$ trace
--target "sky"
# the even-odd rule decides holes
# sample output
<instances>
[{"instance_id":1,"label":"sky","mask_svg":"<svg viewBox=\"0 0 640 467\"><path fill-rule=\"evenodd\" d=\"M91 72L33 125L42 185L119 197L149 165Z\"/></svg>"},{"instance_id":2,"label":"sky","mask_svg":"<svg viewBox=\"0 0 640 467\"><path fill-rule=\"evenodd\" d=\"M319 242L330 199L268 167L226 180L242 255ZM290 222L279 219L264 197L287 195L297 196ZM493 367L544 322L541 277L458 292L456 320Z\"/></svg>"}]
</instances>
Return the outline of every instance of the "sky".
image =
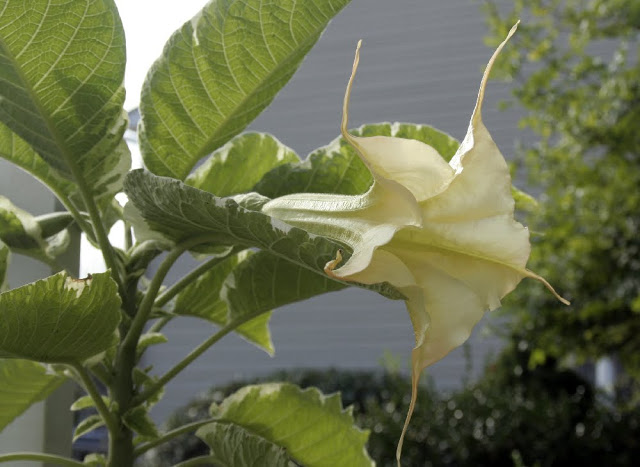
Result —
<instances>
[{"instance_id":1,"label":"sky","mask_svg":"<svg viewBox=\"0 0 640 467\"><path fill-rule=\"evenodd\" d=\"M156 59L160 56L164 45L173 32L192 17L206 4L206 0L115 0L124 26L127 45L127 65L125 79L126 94L125 109L130 110L138 106L141 88L147 71Z\"/></svg>"}]
</instances>

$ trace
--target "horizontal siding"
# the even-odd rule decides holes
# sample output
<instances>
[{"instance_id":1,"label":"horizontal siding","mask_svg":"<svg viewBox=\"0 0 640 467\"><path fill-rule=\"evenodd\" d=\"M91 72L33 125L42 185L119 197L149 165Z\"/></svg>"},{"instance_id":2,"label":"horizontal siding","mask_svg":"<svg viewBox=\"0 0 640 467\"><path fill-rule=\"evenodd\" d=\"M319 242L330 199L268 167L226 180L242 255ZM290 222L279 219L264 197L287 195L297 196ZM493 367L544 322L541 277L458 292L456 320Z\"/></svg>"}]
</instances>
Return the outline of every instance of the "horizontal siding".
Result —
<instances>
[{"instance_id":1,"label":"horizontal siding","mask_svg":"<svg viewBox=\"0 0 640 467\"><path fill-rule=\"evenodd\" d=\"M358 76L352 95L351 126L382 121L400 121L431 124L459 139L464 136L474 106L482 71L492 52L482 43L487 30L478 9L479 3L472 0L427 1L423 0L355 0L334 20L294 77L269 108L251 125L251 129L270 132L302 155L328 143L338 135L344 89L349 76L356 42L362 38L364 43ZM226 337L185 371L178 381L167 385L165 398L153 410L155 420L164 420L169 413L187 402L190 397L212 385L268 373L277 369L307 367L319 368L328 367L378 369L386 351L407 367L413 342L410 321L402 303L388 301L372 293L351 289L285 307L275 312L271 325L276 354L274 358L234 336ZM154 364L154 373L161 374L215 330L204 323L191 319L182 319L166 327L169 343L152 347L145 358L145 364ZM507 158L514 150L518 112L497 112L497 103L510 96L510 84L491 82L488 88L484 110L485 123ZM438 388L451 389L460 385L468 368L462 349L458 349L428 371ZM499 348L499 340L482 338L481 323L470 340L474 376L478 374L488 356ZM173 281L193 267L193 261L187 260L176 267L172 274Z\"/></svg>"}]
</instances>

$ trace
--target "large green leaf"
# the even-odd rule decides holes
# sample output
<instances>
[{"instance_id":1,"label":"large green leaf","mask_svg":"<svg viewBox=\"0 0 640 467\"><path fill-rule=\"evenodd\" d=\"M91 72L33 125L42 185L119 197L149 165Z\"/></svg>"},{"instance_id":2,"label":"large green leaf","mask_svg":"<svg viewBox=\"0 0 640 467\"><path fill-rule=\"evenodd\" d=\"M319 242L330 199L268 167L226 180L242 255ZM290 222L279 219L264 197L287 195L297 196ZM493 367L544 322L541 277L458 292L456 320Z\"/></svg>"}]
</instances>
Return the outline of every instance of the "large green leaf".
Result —
<instances>
[{"instance_id":1,"label":"large green leaf","mask_svg":"<svg viewBox=\"0 0 640 467\"><path fill-rule=\"evenodd\" d=\"M331 280L328 276L319 274L308 269L267 251L260 251L239 264L230 274L224 284L221 294L227 304L231 320L249 314L272 310L287 304L307 299L320 294L345 289L347 285Z\"/></svg>"},{"instance_id":2,"label":"large green leaf","mask_svg":"<svg viewBox=\"0 0 640 467\"><path fill-rule=\"evenodd\" d=\"M0 122L0 157L9 161L31 174L52 190L61 201L66 204L72 195L77 189L76 185L63 177L54 169L50 166L35 152L31 146Z\"/></svg>"},{"instance_id":3,"label":"large green leaf","mask_svg":"<svg viewBox=\"0 0 640 467\"><path fill-rule=\"evenodd\" d=\"M211 449L211 455L204 459L208 462L220 467L254 467L258 466L279 467L285 467L289 465L285 449L243 429L238 425L214 422L198 429L196 433Z\"/></svg>"},{"instance_id":4,"label":"large green leaf","mask_svg":"<svg viewBox=\"0 0 640 467\"><path fill-rule=\"evenodd\" d=\"M6 243L13 251L47 261L54 258L65 250L69 243L69 233L63 229L45 238L40 224L37 219L25 211L12 204L7 198L0 196L0 239Z\"/></svg>"},{"instance_id":5,"label":"large green leaf","mask_svg":"<svg viewBox=\"0 0 640 467\"><path fill-rule=\"evenodd\" d=\"M108 272L94 275L86 279L73 279L63 272L0 294L0 357L24 358L49 363L82 361L106 350L117 342L117 329L120 319L120 298L117 292L117 286Z\"/></svg>"},{"instance_id":6,"label":"large green leaf","mask_svg":"<svg viewBox=\"0 0 640 467\"><path fill-rule=\"evenodd\" d=\"M25 2L21 0L7 0L0 11L0 121L30 145L42 159L66 179L78 182L82 180L95 193L114 192L131 162L121 139L127 125L126 113L122 109L124 98L123 82L125 61L124 32L113 0L49 0L45 2ZM29 158L22 150L22 155L9 155L9 160L18 159L23 168ZM37 176L44 178L48 176L38 162L32 160ZM2 154L14 153L3 147Z\"/></svg>"},{"instance_id":7,"label":"large green leaf","mask_svg":"<svg viewBox=\"0 0 640 467\"><path fill-rule=\"evenodd\" d=\"M284 383L269 384L246 386L224 400L219 406L215 403L211 407L211 415L220 421L232 422L250 432L287 449L288 455L298 463L310 467L346 467L369 466L375 465L365 450L368 433L357 428L354 424L351 408L344 410L338 393L326 397L315 388L301 389L295 385Z\"/></svg>"},{"instance_id":8,"label":"large green leaf","mask_svg":"<svg viewBox=\"0 0 640 467\"><path fill-rule=\"evenodd\" d=\"M334 259L337 251L345 247L325 238L311 235L300 229L292 227L253 209L257 209L267 200L254 194L241 198L221 198L189 186L175 179L156 176L143 170L133 170L125 179L124 187L132 206L127 210L129 219L136 227L137 237L143 239L154 236L167 239L175 243L200 239L203 244L244 247L258 247L285 260L290 261L314 273L324 276L323 268L327 262ZM361 285L391 298L404 298L388 284ZM344 257L349 258L349 252L345 251Z\"/></svg>"},{"instance_id":9,"label":"large green leaf","mask_svg":"<svg viewBox=\"0 0 640 467\"><path fill-rule=\"evenodd\" d=\"M183 25L169 40L160 59L155 63L148 75L142 91L141 104L140 145L146 166L154 173L184 179L198 160L220 147L245 128L270 102L291 77L332 18L347 4L350 0L284 0L276 2L265 2L261 0L218 0L209 2L198 15Z\"/></svg>"},{"instance_id":10,"label":"large green leaf","mask_svg":"<svg viewBox=\"0 0 640 467\"><path fill-rule=\"evenodd\" d=\"M268 172L274 168L283 164L300 161L298 157L293 150L284 145L274 137L265 133L245 133L236 137L212 154L208 160L194 171L186 180L187 184L222 197L243 193L251 191L254 185Z\"/></svg>"},{"instance_id":11,"label":"large green leaf","mask_svg":"<svg viewBox=\"0 0 640 467\"><path fill-rule=\"evenodd\" d=\"M278 167L266 174L254 187L254 191L270 198L274 198L293 193L329 193L353 195L366 192L373 180L370 172L358 156L354 148L345 141L343 137L338 137L329 144L312 152L304 162L286 164ZM460 143L452 137L430 126L405 123L379 123L377 124L366 124L350 132L355 135L366 136L390 136L418 140L434 147L446 160L450 160Z\"/></svg>"},{"instance_id":12,"label":"large green leaf","mask_svg":"<svg viewBox=\"0 0 640 467\"><path fill-rule=\"evenodd\" d=\"M64 381L63 377L52 374L48 374L46 368L42 364L26 360L14 359L0 359L0 431L26 410L33 404L44 399Z\"/></svg>"},{"instance_id":13,"label":"large green leaf","mask_svg":"<svg viewBox=\"0 0 640 467\"><path fill-rule=\"evenodd\" d=\"M238 265L246 261L248 257L253 256L248 249L242 252L225 259L195 280L176 297L173 312L182 315L193 316L207 320L219 325L226 325L229 321L230 316L228 304L221 298L220 293L226 278ZM266 350L269 354L273 354L274 350L268 326L270 313L264 313L234 330L251 342ZM269 312L269 308L260 308L260 311Z\"/></svg>"}]
</instances>

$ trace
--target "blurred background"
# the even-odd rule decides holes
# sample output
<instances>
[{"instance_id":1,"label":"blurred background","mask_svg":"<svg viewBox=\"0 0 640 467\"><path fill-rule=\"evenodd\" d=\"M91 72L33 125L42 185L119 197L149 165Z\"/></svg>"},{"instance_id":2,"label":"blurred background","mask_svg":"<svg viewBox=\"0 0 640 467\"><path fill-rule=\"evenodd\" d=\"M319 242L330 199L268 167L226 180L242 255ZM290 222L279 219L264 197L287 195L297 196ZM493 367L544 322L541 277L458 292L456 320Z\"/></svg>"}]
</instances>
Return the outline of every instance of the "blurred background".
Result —
<instances>
[{"instance_id":1,"label":"blurred background","mask_svg":"<svg viewBox=\"0 0 640 467\"><path fill-rule=\"evenodd\" d=\"M404 466L495 465L501 466L632 465L640 455L640 234L640 1L636 0L395 0L354 0L329 26L292 80L249 129L270 132L302 156L338 137L342 100L357 40L363 39L361 62L352 97L350 125L394 121L430 124L460 139L464 136L475 101L482 72L494 49L518 18L522 23L497 62L485 97L484 122L513 169L514 184L537 197L538 205L515 216L531 228L533 249L529 267L546 278L573 306L563 307L537 283L522 283L497 312L483 319L468 343L428 369L404 450ZM166 388L165 397L151 412L155 420L175 426L204 416L211 401L218 401L241 385L257 379L287 379L303 386L316 385L326 392L342 391L344 404L353 404L358 423L372 432L368 449L380 465L395 465L395 447L409 402L408 363L414 337L404 305L361 290L345 290L276 310L270 324L277 355L272 358L236 336L226 337ZM136 155L136 106L144 72L159 54L167 34L198 11L201 2L159 2L117 0L127 33L129 62L127 104L133 124L127 137ZM170 342L149 348L143 361L161 375L214 330L208 324L186 317L164 328ZM170 465L200 451L195 438L176 438L176 442L147 456L147 465ZM39 186L14 197L15 203L35 214L49 212L54 199ZM10 279L12 287L48 274L29 260L15 257ZM0 161L2 188L27 184L33 181ZM170 280L177 280L197 262L188 258L172 270ZM85 248L79 272L95 270L97 259ZM87 439L76 449L95 449L103 439Z\"/></svg>"}]
</instances>

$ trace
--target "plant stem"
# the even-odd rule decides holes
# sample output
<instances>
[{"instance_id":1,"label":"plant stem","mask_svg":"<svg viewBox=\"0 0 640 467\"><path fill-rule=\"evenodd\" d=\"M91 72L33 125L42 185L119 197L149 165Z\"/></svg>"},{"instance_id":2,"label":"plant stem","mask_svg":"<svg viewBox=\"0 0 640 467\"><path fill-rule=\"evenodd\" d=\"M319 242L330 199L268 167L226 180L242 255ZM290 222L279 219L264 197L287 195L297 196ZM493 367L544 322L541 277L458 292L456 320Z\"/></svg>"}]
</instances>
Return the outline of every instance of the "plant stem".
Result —
<instances>
[{"instance_id":1,"label":"plant stem","mask_svg":"<svg viewBox=\"0 0 640 467\"><path fill-rule=\"evenodd\" d=\"M157 380L156 383L134 398L132 405L134 406L143 402L152 396L196 359L217 342L226 335L234 330L239 326L256 317L262 313L258 313L241 317L223 327L219 331L208 338L191 351L187 356Z\"/></svg>"},{"instance_id":2,"label":"plant stem","mask_svg":"<svg viewBox=\"0 0 640 467\"><path fill-rule=\"evenodd\" d=\"M216 419L208 419L206 420L198 421L187 424L170 431L164 434L160 437L152 441L138 447L134 450L134 454L136 457L157 446L164 443L169 440L182 434L194 431L203 426L216 421Z\"/></svg>"},{"instance_id":3,"label":"plant stem","mask_svg":"<svg viewBox=\"0 0 640 467\"><path fill-rule=\"evenodd\" d=\"M149 332L160 332L165 325L170 322L173 318L173 316L165 316L161 318L154 322L154 324L149 328Z\"/></svg>"},{"instance_id":4,"label":"plant stem","mask_svg":"<svg viewBox=\"0 0 640 467\"><path fill-rule=\"evenodd\" d=\"M15 452L8 454L0 455L0 463L15 461L30 461L28 460L45 462L57 465L76 467L86 467L86 465L81 462L61 456L51 454L31 452Z\"/></svg>"},{"instance_id":5,"label":"plant stem","mask_svg":"<svg viewBox=\"0 0 640 467\"><path fill-rule=\"evenodd\" d=\"M117 431L117 422L113 416L113 415L106 406L101 395L92 380L90 375L80 363L71 363L70 365L80 377L83 383L84 388L93 400L100 415L104 421L109 431L109 432Z\"/></svg>"},{"instance_id":6,"label":"plant stem","mask_svg":"<svg viewBox=\"0 0 640 467\"><path fill-rule=\"evenodd\" d=\"M124 242L125 248L124 246L125 251L129 251L131 248L133 244L133 240L132 229L131 225L127 222L124 222Z\"/></svg>"},{"instance_id":7,"label":"plant stem","mask_svg":"<svg viewBox=\"0 0 640 467\"><path fill-rule=\"evenodd\" d=\"M214 267L218 264L237 252L236 248L231 248L227 253L214 257L204 262L191 271L185 276L158 296L153 306L161 307L171 300L171 299L199 277Z\"/></svg>"},{"instance_id":8,"label":"plant stem","mask_svg":"<svg viewBox=\"0 0 640 467\"><path fill-rule=\"evenodd\" d=\"M121 343L117 354L115 367L117 371L112 388L113 399L117 404L121 415L135 405L134 400L133 368L136 364L136 350L139 339L153 307L153 303L168 272L177 259L187 250L207 240L203 237L196 237L183 242L170 251L167 256L161 264L152 280L124 338ZM121 423L116 432L110 432L109 445L109 467L127 467L132 466L134 461L133 434L130 429Z\"/></svg>"},{"instance_id":9,"label":"plant stem","mask_svg":"<svg viewBox=\"0 0 640 467\"><path fill-rule=\"evenodd\" d=\"M90 217L95 237L100 247L106 265L111 271L111 275L118 285L122 300L126 299L126 295L124 286L116 258L115 252L108 238L108 235L103 223L92 193L81 174L78 173L78 169L74 164L70 164L72 173L80 191L81 195Z\"/></svg>"}]
</instances>

